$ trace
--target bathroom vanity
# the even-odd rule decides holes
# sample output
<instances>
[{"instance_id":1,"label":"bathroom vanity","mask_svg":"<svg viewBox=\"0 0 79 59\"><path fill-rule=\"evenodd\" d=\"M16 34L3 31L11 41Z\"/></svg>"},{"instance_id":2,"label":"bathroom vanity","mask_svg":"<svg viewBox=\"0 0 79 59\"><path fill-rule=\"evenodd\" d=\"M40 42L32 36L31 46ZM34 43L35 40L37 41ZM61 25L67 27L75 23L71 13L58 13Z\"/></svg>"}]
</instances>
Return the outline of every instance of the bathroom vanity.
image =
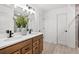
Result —
<instances>
[{"instance_id":1,"label":"bathroom vanity","mask_svg":"<svg viewBox=\"0 0 79 59\"><path fill-rule=\"evenodd\" d=\"M0 54L38 54L42 53L43 47L43 34L41 33L32 33L34 34L29 34L21 37L21 36L13 38L14 39L6 39L2 41L1 39L0 44Z\"/></svg>"}]
</instances>

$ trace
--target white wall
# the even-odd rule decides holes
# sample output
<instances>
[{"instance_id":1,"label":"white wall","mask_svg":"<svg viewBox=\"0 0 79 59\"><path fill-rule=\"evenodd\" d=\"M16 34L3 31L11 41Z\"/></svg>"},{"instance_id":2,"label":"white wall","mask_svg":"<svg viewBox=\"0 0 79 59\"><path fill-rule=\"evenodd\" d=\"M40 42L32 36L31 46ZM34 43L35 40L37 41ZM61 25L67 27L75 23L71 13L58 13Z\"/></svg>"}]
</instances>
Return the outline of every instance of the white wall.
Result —
<instances>
[{"instance_id":1,"label":"white wall","mask_svg":"<svg viewBox=\"0 0 79 59\"><path fill-rule=\"evenodd\" d=\"M34 31L32 32L38 32L39 30L39 12L38 8L37 8L31 4L28 5L35 9L35 13L29 16L30 21L28 27Z\"/></svg>"},{"instance_id":2,"label":"white wall","mask_svg":"<svg viewBox=\"0 0 79 59\"><path fill-rule=\"evenodd\" d=\"M33 32L38 32L39 30L39 13L37 9L36 8L35 14L30 16L31 24L33 24L29 27L33 29Z\"/></svg>"},{"instance_id":3,"label":"white wall","mask_svg":"<svg viewBox=\"0 0 79 59\"><path fill-rule=\"evenodd\" d=\"M28 18L29 18L28 28L31 29L33 29L31 30L35 32L37 28L36 23L37 23L35 18L35 14L31 14L31 16L30 14Z\"/></svg>"},{"instance_id":4,"label":"white wall","mask_svg":"<svg viewBox=\"0 0 79 59\"><path fill-rule=\"evenodd\" d=\"M36 18L38 25L37 23L38 28L37 26L38 30L39 31L43 33L44 33L44 19L45 21L44 16L44 11L41 10L37 8L36 14Z\"/></svg>"},{"instance_id":5,"label":"white wall","mask_svg":"<svg viewBox=\"0 0 79 59\"><path fill-rule=\"evenodd\" d=\"M75 45L75 21L71 21L74 19L75 19L75 5L68 5L66 6L65 6L61 8L57 8L47 12L46 14L45 12L45 41L49 42L50 43L57 43L57 15L60 14L64 13L67 14L67 27L68 31L67 34L67 38L66 42L67 44L66 45L70 47L73 47L74 49ZM69 28L69 24L72 22L71 26Z\"/></svg>"},{"instance_id":6,"label":"white wall","mask_svg":"<svg viewBox=\"0 0 79 59\"><path fill-rule=\"evenodd\" d=\"M13 5L10 5L0 4L0 33L6 33L6 30L10 30L14 31L14 24L13 17L14 13L13 15L14 12L14 8Z\"/></svg>"},{"instance_id":7,"label":"white wall","mask_svg":"<svg viewBox=\"0 0 79 59\"><path fill-rule=\"evenodd\" d=\"M39 19L39 28L40 32L44 33L44 24L45 18L44 17L45 13L44 15L45 12L44 11L40 11L39 16L40 16Z\"/></svg>"}]
</instances>

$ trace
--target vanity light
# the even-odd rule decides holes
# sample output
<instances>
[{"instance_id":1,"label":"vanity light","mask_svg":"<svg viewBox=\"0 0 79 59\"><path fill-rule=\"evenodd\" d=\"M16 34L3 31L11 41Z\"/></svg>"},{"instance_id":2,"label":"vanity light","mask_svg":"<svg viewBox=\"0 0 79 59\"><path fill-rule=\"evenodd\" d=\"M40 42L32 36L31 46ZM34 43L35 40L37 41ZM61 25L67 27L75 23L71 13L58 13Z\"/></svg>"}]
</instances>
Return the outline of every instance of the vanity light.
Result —
<instances>
[{"instance_id":1,"label":"vanity light","mask_svg":"<svg viewBox=\"0 0 79 59\"><path fill-rule=\"evenodd\" d=\"M35 14L35 9L29 5L27 4L17 4L16 3L15 8L19 7L23 9L22 10L24 14L22 15L27 15L28 16L32 14ZM17 16L21 15L21 13L17 13Z\"/></svg>"}]
</instances>

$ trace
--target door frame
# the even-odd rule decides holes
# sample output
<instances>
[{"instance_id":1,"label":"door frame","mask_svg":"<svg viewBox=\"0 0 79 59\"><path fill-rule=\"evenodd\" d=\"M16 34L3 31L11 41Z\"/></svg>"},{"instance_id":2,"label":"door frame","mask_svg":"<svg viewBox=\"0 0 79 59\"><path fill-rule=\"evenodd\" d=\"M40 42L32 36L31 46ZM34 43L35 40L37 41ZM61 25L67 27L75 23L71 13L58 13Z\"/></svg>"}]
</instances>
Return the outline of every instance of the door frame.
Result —
<instances>
[{"instance_id":1,"label":"door frame","mask_svg":"<svg viewBox=\"0 0 79 59\"><path fill-rule=\"evenodd\" d=\"M78 14L75 18L76 22L75 20L75 48L79 48L79 16Z\"/></svg>"}]
</instances>

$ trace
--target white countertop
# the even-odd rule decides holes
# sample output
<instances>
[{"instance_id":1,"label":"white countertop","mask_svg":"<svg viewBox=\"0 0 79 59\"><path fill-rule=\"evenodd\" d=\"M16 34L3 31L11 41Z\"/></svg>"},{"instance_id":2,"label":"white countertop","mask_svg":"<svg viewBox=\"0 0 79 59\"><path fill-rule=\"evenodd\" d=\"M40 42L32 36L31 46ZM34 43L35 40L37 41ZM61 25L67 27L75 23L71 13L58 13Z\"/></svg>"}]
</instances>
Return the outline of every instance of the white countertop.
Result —
<instances>
[{"instance_id":1,"label":"white countertop","mask_svg":"<svg viewBox=\"0 0 79 59\"><path fill-rule=\"evenodd\" d=\"M33 32L35 33L24 35L25 36L21 35L18 35L11 38L8 38L0 39L0 49L5 48L6 47L17 43L31 38L42 34L43 33L37 32Z\"/></svg>"}]
</instances>

